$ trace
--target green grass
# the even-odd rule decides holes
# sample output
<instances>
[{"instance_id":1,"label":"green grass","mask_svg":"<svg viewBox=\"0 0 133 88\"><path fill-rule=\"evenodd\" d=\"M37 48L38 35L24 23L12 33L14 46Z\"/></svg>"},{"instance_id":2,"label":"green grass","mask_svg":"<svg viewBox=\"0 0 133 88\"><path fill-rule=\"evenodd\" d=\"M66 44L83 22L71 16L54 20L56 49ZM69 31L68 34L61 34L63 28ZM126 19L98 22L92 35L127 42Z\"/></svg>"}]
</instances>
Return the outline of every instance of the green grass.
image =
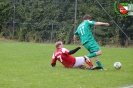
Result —
<instances>
[{"instance_id":1,"label":"green grass","mask_svg":"<svg viewBox=\"0 0 133 88\"><path fill-rule=\"evenodd\" d=\"M124 86L133 85L133 48L119 48L101 47L102 51L102 55L99 58L104 67L108 69L106 71L98 70L93 71L88 70L64 68L58 61L55 69L50 66L51 62L51 58L53 53L55 50L55 48L53 44L48 44L32 43L18 42L0 41L0 88L118 88ZM77 52L72 56L82 56L89 53L87 51L83 46L82 49ZM122 64L122 68L119 70L114 69L113 64L113 63L119 60ZM63 45L68 49L72 49L78 46L74 45ZM95 66L96 64L92 58L92 60Z\"/></svg>"}]
</instances>

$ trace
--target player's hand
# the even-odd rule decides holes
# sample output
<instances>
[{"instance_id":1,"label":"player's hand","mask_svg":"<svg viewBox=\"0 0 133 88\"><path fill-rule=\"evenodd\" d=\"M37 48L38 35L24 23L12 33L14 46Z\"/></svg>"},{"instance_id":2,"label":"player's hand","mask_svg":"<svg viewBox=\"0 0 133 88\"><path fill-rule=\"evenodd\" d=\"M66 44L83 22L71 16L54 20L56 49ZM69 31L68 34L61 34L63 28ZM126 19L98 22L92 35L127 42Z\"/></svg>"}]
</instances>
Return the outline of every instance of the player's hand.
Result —
<instances>
[{"instance_id":1,"label":"player's hand","mask_svg":"<svg viewBox=\"0 0 133 88\"><path fill-rule=\"evenodd\" d=\"M109 23L105 23L105 26L109 26L110 24Z\"/></svg>"},{"instance_id":2,"label":"player's hand","mask_svg":"<svg viewBox=\"0 0 133 88\"><path fill-rule=\"evenodd\" d=\"M76 44L80 45L80 42L78 41L74 41L74 44Z\"/></svg>"},{"instance_id":3,"label":"player's hand","mask_svg":"<svg viewBox=\"0 0 133 88\"><path fill-rule=\"evenodd\" d=\"M77 47L80 49L81 49L81 46Z\"/></svg>"},{"instance_id":4,"label":"player's hand","mask_svg":"<svg viewBox=\"0 0 133 88\"><path fill-rule=\"evenodd\" d=\"M54 67L55 67L56 63L51 63L51 66Z\"/></svg>"},{"instance_id":5,"label":"player's hand","mask_svg":"<svg viewBox=\"0 0 133 88\"><path fill-rule=\"evenodd\" d=\"M74 41L74 44L78 44L79 42L78 41Z\"/></svg>"}]
</instances>

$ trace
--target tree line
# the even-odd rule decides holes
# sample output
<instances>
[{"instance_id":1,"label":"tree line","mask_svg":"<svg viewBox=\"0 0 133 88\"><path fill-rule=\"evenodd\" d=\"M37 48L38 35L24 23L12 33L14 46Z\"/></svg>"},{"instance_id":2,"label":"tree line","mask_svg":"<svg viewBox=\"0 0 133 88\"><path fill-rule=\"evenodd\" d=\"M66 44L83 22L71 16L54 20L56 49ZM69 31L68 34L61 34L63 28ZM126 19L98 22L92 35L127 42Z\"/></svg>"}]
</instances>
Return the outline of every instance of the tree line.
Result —
<instances>
[{"instance_id":1,"label":"tree line","mask_svg":"<svg viewBox=\"0 0 133 88\"><path fill-rule=\"evenodd\" d=\"M103 0L98 0L103 7L103 9L96 0L77 0L77 4L76 5L76 0L27 0L1 0L0 3L0 35L1 39L3 37L9 39L14 39L19 41L34 42L40 42L40 43L44 42L53 43L56 41L60 40L64 42L66 44L73 44L73 36L74 32L79 24L83 21L82 18L85 14L89 14L90 15L92 20L106 22L110 23L110 27L98 26L100 27L94 26L93 25L92 30L96 40L99 44L103 46L106 45L110 45L123 46L127 47L128 46L133 45L132 40L133 42L133 18L132 16L122 17L117 14L114 10L114 2L117 0L107 0L106 2ZM112 19L117 23L117 25L114 23ZM121 29L120 29L116 26L119 25ZM108 14L109 14L112 18L111 20ZM107 13L103 10L106 9ZM119 0L116 1L119 2Z\"/></svg>"}]
</instances>

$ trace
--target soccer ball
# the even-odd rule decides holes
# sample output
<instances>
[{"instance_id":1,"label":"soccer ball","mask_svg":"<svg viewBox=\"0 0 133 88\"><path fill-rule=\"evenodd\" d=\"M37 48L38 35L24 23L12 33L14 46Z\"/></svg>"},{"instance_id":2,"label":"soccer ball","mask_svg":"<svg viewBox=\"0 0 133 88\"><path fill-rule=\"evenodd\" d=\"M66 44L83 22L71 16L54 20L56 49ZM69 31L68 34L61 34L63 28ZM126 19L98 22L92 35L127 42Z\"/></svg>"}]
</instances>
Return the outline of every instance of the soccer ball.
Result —
<instances>
[{"instance_id":1,"label":"soccer ball","mask_svg":"<svg viewBox=\"0 0 133 88\"><path fill-rule=\"evenodd\" d=\"M115 62L114 65L115 70L116 69L120 69L122 65L120 62Z\"/></svg>"}]
</instances>

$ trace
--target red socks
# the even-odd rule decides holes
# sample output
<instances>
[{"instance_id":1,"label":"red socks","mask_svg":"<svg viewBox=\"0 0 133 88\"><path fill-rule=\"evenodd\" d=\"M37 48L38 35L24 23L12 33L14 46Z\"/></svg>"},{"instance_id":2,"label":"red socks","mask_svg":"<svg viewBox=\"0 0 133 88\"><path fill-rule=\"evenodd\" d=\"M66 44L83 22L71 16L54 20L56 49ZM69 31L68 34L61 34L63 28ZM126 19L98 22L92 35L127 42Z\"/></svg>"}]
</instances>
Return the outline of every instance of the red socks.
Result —
<instances>
[{"instance_id":1,"label":"red socks","mask_svg":"<svg viewBox=\"0 0 133 88\"><path fill-rule=\"evenodd\" d=\"M89 61L85 61L88 66L92 67L93 65L91 59L89 63Z\"/></svg>"}]
</instances>

